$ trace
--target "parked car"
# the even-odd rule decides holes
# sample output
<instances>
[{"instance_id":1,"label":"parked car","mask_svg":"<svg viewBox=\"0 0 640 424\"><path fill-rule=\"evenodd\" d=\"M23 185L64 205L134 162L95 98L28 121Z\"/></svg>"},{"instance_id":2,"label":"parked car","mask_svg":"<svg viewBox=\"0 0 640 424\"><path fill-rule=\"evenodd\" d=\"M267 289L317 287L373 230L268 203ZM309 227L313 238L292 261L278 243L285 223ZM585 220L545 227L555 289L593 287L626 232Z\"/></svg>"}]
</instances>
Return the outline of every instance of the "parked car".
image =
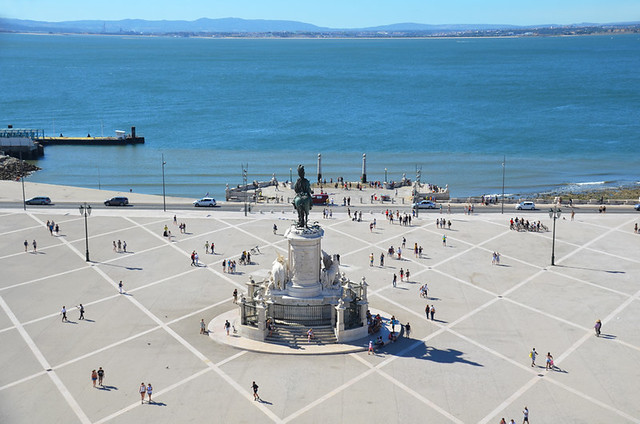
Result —
<instances>
[{"instance_id":1,"label":"parked car","mask_svg":"<svg viewBox=\"0 0 640 424\"><path fill-rule=\"evenodd\" d=\"M216 206L216 200L212 198L208 197L204 197L204 198L197 200L193 202L194 207L212 207Z\"/></svg>"},{"instance_id":2,"label":"parked car","mask_svg":"<svg viewBox=\"0 0 640 424\"><path fill-rule=\"evenodd\" d=\"M438 206L433 202L429 200L423 200L421 201L413 204L413 208L424 209L436 209Z\"/></svg>"},{"instance_id":3,"label":"parked car","mask_svg":"<svg viewBox=\"0 0 640 424\"><path fill-rule=\"evenodd\" d=\"M114 197L110 199L109 199L104 202L105 206L124 206L129 204L129 202L127 197Z\"/></svg>"},{"instance_id":4,"label":"parked car","mask_svg":"<svg viewBox=\"0 0 640 424\"><path fill-rule=\"evenodd\" d=\"M34 197L26 201L25 203L29 205L50 205L52 200L48 197L40 196L38 197Z\"/></svg>"},{"instance_id":5,"label":"parked car","mask_svg":"<svg viewBox=\"0 0 640 424\"><path fill-rule=\"evenodd\" d=\"M532 201L523 201L515 206L516 210L535 210L535 203Z\"/></svg>"},{"instance_id":6,"label":"parked car","mask_svg":"<svg viewBox=\"0 0 640 424\"><path fill-rule=\"evenodd\" d=\"M636 211L640 211L640 203L639 203L635 205L634 208Z\"/></svg>"},{"instance_id":7,"label":"parked car","mask_svg":"<svg viewBox=\"0 0 640 424\"><path fill-rule=\"evenodd\" d=\"M313 194L312 197L312 201L314 205L324 205L328 203L329 199L329 198L328 194Z\"/></svg>"}]
</instances>

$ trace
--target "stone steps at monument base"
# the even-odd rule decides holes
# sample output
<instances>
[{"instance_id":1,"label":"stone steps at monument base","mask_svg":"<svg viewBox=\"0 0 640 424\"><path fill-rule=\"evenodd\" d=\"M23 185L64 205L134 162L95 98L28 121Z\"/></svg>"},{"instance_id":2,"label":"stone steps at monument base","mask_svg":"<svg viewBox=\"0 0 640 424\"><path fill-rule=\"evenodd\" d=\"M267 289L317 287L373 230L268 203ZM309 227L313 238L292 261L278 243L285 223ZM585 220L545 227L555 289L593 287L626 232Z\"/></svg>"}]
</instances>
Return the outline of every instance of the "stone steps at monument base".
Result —
<instances>
[{"instance_id":1,"label":"stone steps at monument base","mask_svg":"<svg viewBox=\"0 0 640 424\"><path fill-rule=\"evenodd\" d=\"M333 344L337 343L333 327L329 326L315 327L308 327L296 325L289 325L277 324L275 331L273 331L272 335L265 338L265 342L290 346L301 345L312 345ZM308 341L307 332L309 328L313 328L314 338Z\"/></svg>"}]
</instances>

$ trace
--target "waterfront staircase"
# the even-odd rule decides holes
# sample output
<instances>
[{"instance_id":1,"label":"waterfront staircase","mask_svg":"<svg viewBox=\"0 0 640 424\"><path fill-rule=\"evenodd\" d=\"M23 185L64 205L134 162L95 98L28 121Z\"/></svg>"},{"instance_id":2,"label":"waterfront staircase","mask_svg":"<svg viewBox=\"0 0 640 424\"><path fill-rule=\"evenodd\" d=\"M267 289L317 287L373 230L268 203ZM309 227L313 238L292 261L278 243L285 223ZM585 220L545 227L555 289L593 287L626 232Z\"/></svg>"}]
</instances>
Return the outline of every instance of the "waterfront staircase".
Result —
<instances>
[{"instance_id":1,"label":"waterfront staircase","mask_svg":"<svg viewBox=\"0 0 640 424\"><path fill-rule=\"evenodd\" d=\"M321 326L307 326L295 323L276 322L275 330L265 338L265 342L282 345L294 348L315 345L335 344L337 341L333 327L329 325ZM308 341L307 332L312 327L314 334L314 338Z\"/></svg>"}]
</instances>

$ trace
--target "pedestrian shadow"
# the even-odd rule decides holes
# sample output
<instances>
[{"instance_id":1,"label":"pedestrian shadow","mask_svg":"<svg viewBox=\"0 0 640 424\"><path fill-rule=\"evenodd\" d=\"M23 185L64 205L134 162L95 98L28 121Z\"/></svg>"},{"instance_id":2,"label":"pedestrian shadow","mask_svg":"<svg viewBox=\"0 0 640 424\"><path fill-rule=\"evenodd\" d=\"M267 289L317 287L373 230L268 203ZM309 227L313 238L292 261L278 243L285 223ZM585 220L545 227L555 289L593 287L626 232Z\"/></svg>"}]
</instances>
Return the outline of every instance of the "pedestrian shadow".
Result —
<instances>
[{"instance_id":1,"label":"pedestrian shadow","mask_svg":"<svg viewBox=\"0 0 640 424\"><path fill-rule=\"evenodd\" d=\"M94 322L96 321L89 319L83 319L84 321L93 323Z\"/></svg>"},{"instance_id":2,"label":"pedestrian shadow","mask_svg":"<svg viewBox=\"0 0 640 424\"><path fill-rule=\"evenodd\" d=\"M69 320L68 320L63 323L74 324L78 324L78 322Z\"/></svg>"},{"instance_id":3,"label":"pedestrian shadow","mask_svg":"<svg viewBox=\"0 0 640 424\"><path fill-rule=\"evenodd\" d=\"M627 272L623 271L611 270L599 269L584 267L580 267L564 265L556 265L557 268L563 268L578 269L592 271L598 271L613 274L624 274Z\"/></svg>"},{"instance_id":4,"label":"pedestrian shadow","mask_svg":"<svg viewBox=\"0 0 640 424\"><path fill-rule=\"evenodd\" d=\"M148 405L161 406L167 406L167 404L162 402L150 401L148 401Z\"/></svg>"},{"instance_id":5,"label":"pedestrian shadow","mask_svg":"<svg viewBox=\"0 0 640 424\"><path fill-rule=\"evenodd\" d=\"M600 338L609 339L615 339L618 337L616 336L611 334L607 334L601 333Z\"/></svg>"},{"instance_id":6,"label":"pedestrian shadow","mask_svg":"<svg viewBox=\"0 0 640 424\"><path fill-rule=\"evenodd\" d=\"M452 364L457 363L466 364L472 366L483 367L483 365L474 361L471 361L463 358L464 352L453 349L438 349L434 347L425 345L427 343L422 343L407 354L414 357L417 359L422 359L444 364Z\"/></svg>"},{"instance_id":7,"label":"pedestrian shadow","mask_svg":"<svg viewBox=\"0 0 640 424\"><path fill-rule=\"evenodd\" d=\"M269 405L273 405L273 403L262 399L260 398L259 397L258 402Z\"/></svg>"},{"instance_id":8,"label":"pedestrian shadow","mask_svg":"<svg viewBox=\"0 0 640 424\"><path fill-rule=\"evenodd\" d=\"M133 271L141 271L144 269L141 267L135 267L120 265L105 262L89 261L92 263L105 266L116 267L125 269Z\"/></svg>"},{"instance_id":9,"label":"pedestrian shadow","mask_svg":"<svg viewBox=\"0 0 640 424\"><path fill-rule=\"evenodd\" d=\"M403 287L395 286L392 288L403 290L408 290L410 289Z\"/></svg>"},{"instance_id":10,"label":"pedestrian shadow","mask_svg":"<svg viewBox=\"0 0 640 424\"><path fill-rule=\"evenodd\" d=\"M46 255L46 252L44 252L38 251L34 252L33 251L29 253L37 255L39 254L43 254Z\"/></svg>"},{"instance_id":11,"label":"pedestrian shadow","mask_svg":"<svg viewBox=\"0 0 640 424\"><path fill-rule=\"evenodd\" d=\"M104 386L96 387L100 390L107 391L115 390L117 390L119 389L115 386L111 386L108 385Z\"/></svg>"}]
</instances>

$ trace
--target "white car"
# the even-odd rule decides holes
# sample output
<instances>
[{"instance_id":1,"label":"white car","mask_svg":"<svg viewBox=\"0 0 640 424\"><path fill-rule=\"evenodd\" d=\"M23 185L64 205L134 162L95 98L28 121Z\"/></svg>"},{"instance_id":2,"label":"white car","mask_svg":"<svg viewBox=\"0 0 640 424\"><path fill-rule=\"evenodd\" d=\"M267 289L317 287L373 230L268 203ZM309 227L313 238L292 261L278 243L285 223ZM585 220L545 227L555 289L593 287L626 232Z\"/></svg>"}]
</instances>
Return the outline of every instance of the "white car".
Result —
<instances>
[{"instance_id":1,"label":"white car","mask_svg":"<svg viewBox=\"0 0 640 424\"><path fill-rule=\"evenodd\" d=\"M215 207L216 205L216 200L212 198L208 197L207 197L200 199L193 202L194 206L197 207Z\"/></svg>"},{"instance_id":2,"label":"white car","mask_svg":"<svg viewBox=\"0 0 640 424\"><path fill-rule=\"evenodd\" d=\"M535 210L535 203L531 201L523 201L515 206L515 209L518 210Z\"/></svg>"},{"instance_id":3,"label":"white car","mask_svg":"<svg viewBox=\"0 0 640 424\"><path fill-rule=\"evenodd\" d=\"M423 200L421 201L413 204L413 208L424 209L435 209L438 207L434 202L427 200Z\"/></svg>"}]
</instances>

